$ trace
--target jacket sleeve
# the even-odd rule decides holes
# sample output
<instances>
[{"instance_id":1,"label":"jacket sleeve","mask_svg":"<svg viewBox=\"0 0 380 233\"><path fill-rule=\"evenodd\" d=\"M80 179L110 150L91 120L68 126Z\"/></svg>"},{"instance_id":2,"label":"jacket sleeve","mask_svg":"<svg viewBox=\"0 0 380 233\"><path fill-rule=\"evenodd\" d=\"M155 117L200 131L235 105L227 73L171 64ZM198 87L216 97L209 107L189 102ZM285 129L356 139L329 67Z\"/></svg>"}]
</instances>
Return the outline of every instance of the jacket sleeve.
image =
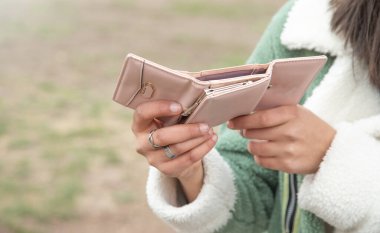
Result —
<instances>
[{"instance_id":1,"label":"jacket sleeve","mask_svg":"<svg viewBox=\"0 0 380 233\"><path fill-rule=\"evenodd\" d=\"M191 204L184 201L184 195L179 187L177 179L173 178L167 177L154 168L150 168L147 186L147 190L148 204L156 214L178 232L194 232L198 233L209 232L262 232L267 228L272 212L277 182L277 172L264 169L254 164L254 160L246 153L242 153L241 149L246 147L239 134L230 130L225 129L220 135L218 150L214 149L206 155L203 161L205 174L203 187L197 198ZM233 146L233 151L230 146Z\"/></svg>"},{"instance_id":2,"label":"jacket sleeve","mask_svg":"<svg viewBox=\"0 0 380 233\"><path fill-rule=\"evenodd\" d=\"M337 229L337 232L353 232L357 233L362 232L380 232L380 139L380 116L370 117L354 123L341 123L336 126L337 133L317 173L305 176L302 184L300 188L299 199L300 207L313 213Z\"/></svg>"},{"instance_id":3,"label":"jacket sleeve","mask_svg":"<svg viewBox=\"0 0 380 233\"><path fill-rule=\"evenodd\" d=\"M213 232L222 227L231 217L232 213L230 212L233 208L236 200L236 189L233 182L234 178L233 173L228 164L222 159L217 151L214 148L203 160L205 176L204 177L204 183L200 193L192 203L188 204L184 201L184 195L179 187L178 180L174 178L167 177L154 168L150 168L147 186L147 193L148 203L157 216L161 218L178 232Z\"/></svg>"}]
</instances>

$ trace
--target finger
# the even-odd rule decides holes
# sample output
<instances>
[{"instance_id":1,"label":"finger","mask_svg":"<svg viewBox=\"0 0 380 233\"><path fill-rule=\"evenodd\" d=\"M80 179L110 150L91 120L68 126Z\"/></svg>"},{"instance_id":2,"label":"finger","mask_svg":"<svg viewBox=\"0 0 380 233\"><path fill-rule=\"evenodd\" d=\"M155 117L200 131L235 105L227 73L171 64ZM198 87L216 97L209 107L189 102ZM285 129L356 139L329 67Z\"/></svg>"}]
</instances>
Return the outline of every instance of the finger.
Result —
<instances>
[{"instance_id":1,"label":"finger","mask_svg":"<svg viewBox=\"0 0 380 233\"><path fill-rule=\"evenodd\" d=\"M247 146L248 151L252 154L255 155L259 155L263 157L277 157L281 156L281 151L282 153L281 147L279 144L279 143L271 141L260 142L256 142L250 141Z\"/></svg>"},{"instance_id":2,"label":"finger","mask_svg":"<svg viewBox=\"0 0 380 233\"><path fill-rule=\"evenodd\" d=\"M164 173L167 174L174 176L180 174L185 170L195 163L201 160L215 145L217 140L217 136L213 134L213 137L195 148L187 152L181 156L177 158L161 164L161 165L158 169Z\"/></svg>"},{"instance_id":3,"label":"finger","mask_svg":"<svg viewBox=\"0 0 380 233\"><path fill-rule=\"evenodd\" d=\"M228 127L232 129L254 129L272 127L283 124L292 119L296 117L298 113L298 105L290 105L288 106L283 106L275 108L264 110L257 111L252 114L243 116L237 117L233 119L228 122Z\"/></svg>"},{"instance_id":4,"label":"finger","mask_svg":"<svg viewBox=\"0 0 380 233\"><path fill-rule=\"evenodd\" d=\"M153 143L157 145L164 146L174 144L187 141L194 138L213 133L212 129L206 124L200 123L202 124L184 124L176 125L158 129L152 134ZM148 140L146 140L146 147L152 148Z\"/></svg>"},{"instance_id":5,"label":"finger","mask_svg":"<svg viewBox=\"0 0 380 233\"><path fill-rule=\"evenodd\" d=\"M199 137L183 142L171 145L170 144L170 149L172 153L179 157L186 152L187 152L208 140L213 136L209 134ZM165 154L164 150L162 149L160 150L153 151L146 156L150 164L154 166L155 165L166 162L173 159L168 158Z\"/></svg>"},{"instance_id":6,"label":"finger","mask_svg":"<svg viewBox=\"0 0 380 233\"><path fill-rule=\"evenodd\" d=\"M140 104L134 112L132 130L135 132L140 132L145 131L153 123L155 118L160 117L168 116L172 116L179 115L182 110L182 106L176 103L170 101L162 100L157 101L152 101Z\"/></svg>"},{"instance_id":7,"label":"finger","mask_svg":"<svg viewBox=\"0 0 380 233\"><path fill-rule=\"evenodd\" d=\"M256 129L242 129L241 131L241 135L244 137L248 139L252 139L269 140L271 141L278 140L284 137L283 133L284 127L281 127L284 125L280 125L280 126L264 128Z\"/></svg>"},{"instance_id":8,"label":"finger","mask_svg":"<svg viewBox=\"0 0 380 233\"><path fill-rule=\"evenodd\" d=\"M307 174L299 168L302 168L293 160L282 157L274 157L258 156L254 156L255 162L259 165L265 168L284 172L292 174L296 173L299 174Z\"/></svg>"},{"instance_id":9,"label":"finger","mask_svg":"<svg viewBox=\"0 0 380 233\"><path fill-rule=\"evenodd\" d=\"M271 157L261 156L255 155L254 158L255 161L258 165L268 169L275 170L281 170L282 166L282 164L279 159L275 157Z\"/></svg>"}]
</instances>

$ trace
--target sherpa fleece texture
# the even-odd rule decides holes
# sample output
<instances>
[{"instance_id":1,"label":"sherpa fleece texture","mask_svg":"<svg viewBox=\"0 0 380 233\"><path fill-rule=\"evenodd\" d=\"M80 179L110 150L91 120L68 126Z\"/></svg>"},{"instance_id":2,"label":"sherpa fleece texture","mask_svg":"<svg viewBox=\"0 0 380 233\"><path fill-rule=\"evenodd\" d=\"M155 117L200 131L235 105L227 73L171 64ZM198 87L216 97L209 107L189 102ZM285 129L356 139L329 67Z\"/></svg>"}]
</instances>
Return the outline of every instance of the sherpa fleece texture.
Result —
<instances>
[{"instance_id":1,"label":"sherpa fleece texture","mask_svg":"<svg viewBox=\"0 0 380 233\"><path fill-rule=\"evenodd\" d=\"M331 17L328 0L299 0L289 2L274 18L249 60L250 63L264 63L276 58L295 56L304 56L322 53L330 56L330 61L307 93L308 97L304 106L335 127L337 133L317 173L305 176L301 184L298 198L301 212L300 232L315 233L324 233L324 222L333 226L336 232L359 233L380 233L380 93L369 83L367 68L353 60L350 47L344 48L344 41L332 32L329 24ZM163 175L151 167L147 187L148 202L154 212L179 232L262 232L267 231L273 233L281 232L281 198L282 184L277 172L264 169L256 165L246 149L246 141L237 133L223 126L219 138L217 149L209 153L203 160L205 167L205 183L197 199L189 204L181 203L176 181Z\"/></svg>"}]
</instances>

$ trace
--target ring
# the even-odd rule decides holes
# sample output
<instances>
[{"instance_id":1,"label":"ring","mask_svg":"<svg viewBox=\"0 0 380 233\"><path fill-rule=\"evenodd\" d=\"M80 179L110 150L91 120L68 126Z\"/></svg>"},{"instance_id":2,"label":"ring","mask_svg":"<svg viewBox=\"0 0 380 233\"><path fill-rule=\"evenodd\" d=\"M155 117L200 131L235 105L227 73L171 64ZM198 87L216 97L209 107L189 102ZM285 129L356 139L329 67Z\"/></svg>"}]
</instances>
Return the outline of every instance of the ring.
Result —
<instances>
[{"instance_id":1,"label":"ring","mask_svg":"<svg viewBox=\"0 0 380 233\"><path fill-rule=\"evenodd\" d=\"M153 131L152 129L148 135L148 141L151 146L155 149L161 148L161 146L154 143L153 137L153 133L158 129L153 129Z\"/></svg>"},{"instance_id":2,"label":"ring","mask_svg":"<svg viewBox=\"0 0 380 233\"><path fill-rule=\"evenodd\" d=\"M164 146L163 148L165 152L165 155L170 159L174 159L176 156L171 150L169 146Z\"/></svg>"}]
</instances>

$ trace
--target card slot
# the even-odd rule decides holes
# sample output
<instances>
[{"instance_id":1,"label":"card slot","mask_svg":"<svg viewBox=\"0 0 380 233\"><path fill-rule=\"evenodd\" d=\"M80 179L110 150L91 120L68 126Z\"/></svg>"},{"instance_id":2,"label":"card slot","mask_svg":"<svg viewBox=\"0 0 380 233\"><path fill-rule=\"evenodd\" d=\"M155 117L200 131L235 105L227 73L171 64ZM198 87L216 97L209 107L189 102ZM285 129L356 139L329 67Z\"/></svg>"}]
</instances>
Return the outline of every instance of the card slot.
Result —
<instances>
[{"instance_id":1,"label":"card slot","mask_svg":"<svg viewBox=\"0 0 380 233\"><path fill-rule=\"evenodd\" d=\"M202 75L196 79L198 79L202 81L206 81L219 80L233 78L251 75L258 74L263 74L267 71L266 70L265 68L256 68L252 69L246 70L241 70L231 71L220 73Z\"/></svg>"},{"instance_id":2,"label":"card slot","mask_svg":"<svg viewBox=\"0 0 380 233\"><path fill-rule=\"evenodd\" d=\"M251 113L255 108L262 96L265 92L270 81L269 77L268 79L264 79L259 83L250 82L244 85L237 85L231 89L223 89L222 91L206 95L200 104L190 116L181 120L182 123L206 123L211 126L215 126L225 122L228 120L241 115L245 115Z\"/></svg>"}]
</instances>

